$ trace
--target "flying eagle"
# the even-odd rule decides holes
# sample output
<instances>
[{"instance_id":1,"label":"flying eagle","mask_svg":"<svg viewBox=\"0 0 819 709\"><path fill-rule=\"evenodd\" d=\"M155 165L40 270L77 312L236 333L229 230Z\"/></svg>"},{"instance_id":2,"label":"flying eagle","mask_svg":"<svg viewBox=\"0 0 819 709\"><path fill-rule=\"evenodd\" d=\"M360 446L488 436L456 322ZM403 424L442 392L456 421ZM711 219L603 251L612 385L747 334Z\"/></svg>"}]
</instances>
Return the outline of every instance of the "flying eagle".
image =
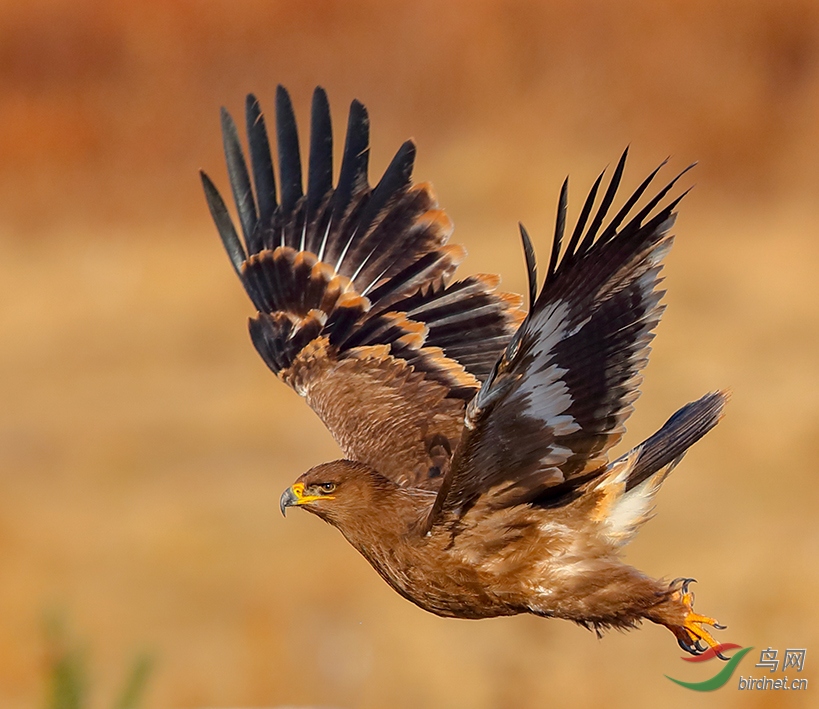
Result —
<instances>
[{"instance_id":1,"label":"flying eagle","mask_svg":"<svg viewBox=\"0 0 819 709\"><path fill-rule=\"evenodd\" d=\"M453 280L466 250L448 242L453 226L428 185L410 180L416 149L412 141L403 143L375 188L368 182L369 118L363 104L352 101L338 180L333 187L332 134L328 97L320 87L313 94L306 193L294 111L288 93L280 85L276 93L277 183L265 121L256 97L247 96L246 119L250 160L247 165L233 119L223 108L221 121L227 166L243 241L212 181L202 172L206 201L230 260L258 314L249 321L250 338L267 366L309 403L343 450L344 459L318 465L299 477L280 499L281 510L298 505L336 527L394 590L420 607L441 616L474 619L525 613L567 619L594 630L631 628L645 619L669 627L684 650L695 655L718 645L707 628L723 628L714 619L695 613L689 579L655 580L623 562L619 552L651 515L654 498L666 476L688 449L720 420L727 395L715 391L681 408L651 437L613 462L607 454L624 433L663 307L660 272L681 195L661 206L680 175L655 193L649 190L658 166L612 216L611 211L628 155L624 151L595 209L603 174L594 183L572 231L566 239L567 181L560 192L555 234L543 284L538 289L534 250L525 228L520 228L528 274L528 311L519 296L497 291L498 276L479 275Z\"/></svg>"}]
</instances>

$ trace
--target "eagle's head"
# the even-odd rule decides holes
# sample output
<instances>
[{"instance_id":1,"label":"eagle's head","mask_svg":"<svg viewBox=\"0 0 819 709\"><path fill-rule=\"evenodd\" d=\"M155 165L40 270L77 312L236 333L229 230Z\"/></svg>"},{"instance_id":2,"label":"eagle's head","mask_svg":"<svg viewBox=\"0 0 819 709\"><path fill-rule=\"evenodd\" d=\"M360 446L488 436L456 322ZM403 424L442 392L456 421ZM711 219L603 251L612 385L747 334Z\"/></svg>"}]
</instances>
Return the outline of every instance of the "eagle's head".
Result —
<instances>
[{"instance_id":1,"label":"eagle's head","mask_svg":"<svg viewBox=\"0 0 819 709\"><path fill-rule=\"evenodd\" d=\"M297 506L315 514L344 532L348 527L383 507L392 497L398 486L365 464L348 460L337 460L319 465L301 475L280 497L280 509L284 515L288 507Z\"/></svg>"}]
</instances>

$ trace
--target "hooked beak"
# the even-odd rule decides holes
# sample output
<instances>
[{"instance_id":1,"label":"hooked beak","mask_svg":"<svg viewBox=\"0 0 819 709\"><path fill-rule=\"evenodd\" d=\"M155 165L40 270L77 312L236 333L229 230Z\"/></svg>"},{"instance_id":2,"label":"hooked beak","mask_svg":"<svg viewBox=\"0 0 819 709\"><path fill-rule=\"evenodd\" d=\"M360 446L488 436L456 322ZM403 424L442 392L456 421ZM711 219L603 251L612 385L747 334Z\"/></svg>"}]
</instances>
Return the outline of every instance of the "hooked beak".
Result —
<instances>
[{"instance_id":1,"label":"hooked beak","mask_svg":"<svg viewBox=\"0 0 819 709\"><path fill-rule=\"evenodd\" d=\"M280 509L283 516L286 516L286 509L291 506L295 505L299 503L299 497L294 491L292 486L284 491L280 498Z\"/></svg>"},{"instance_id":2,"label":"hooked beak","mask_svg":"<svg viewBox=\"0 0 819 709\"><path fill-rule=\"evenodd\" d=\"M320 495L306 494L304 483L297 482L285 491L280 498L280 509L286 517L286 507L297 505L295 506L305 505L320 500L329 500L334 499L333 495L318 494Z\"/></svg>"}]
</instances>

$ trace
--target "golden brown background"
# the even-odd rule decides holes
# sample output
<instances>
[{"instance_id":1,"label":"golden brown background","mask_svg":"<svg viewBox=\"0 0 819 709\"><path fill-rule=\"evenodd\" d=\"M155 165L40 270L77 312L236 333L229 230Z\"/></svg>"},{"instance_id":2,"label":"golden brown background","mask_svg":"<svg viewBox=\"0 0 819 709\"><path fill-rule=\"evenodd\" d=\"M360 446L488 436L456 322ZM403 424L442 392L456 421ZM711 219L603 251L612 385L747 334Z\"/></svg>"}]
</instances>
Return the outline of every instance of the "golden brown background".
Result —
<instances>
[{"instance_id":1,"label":"golden brown background","mask_svg":"<svg viewBox=\"0 0 819 709\"><path fill-rule=\"evenodd\" d=\"M819 302L819 6L815 0L632 2L360 2L5 0L0 9L0 706L12 709L43 705L43 614L61 608L87 646L95 684L94 707L105 707L133 654L145 648L156 658L147 707L318 705L337 707L430 707L815 706L819 695L819 484ZM711 389L730 386L735 393L725 421L691 452L663 489L657 516L628 551L627 558L653 575L698 577L698 608L730 624L720 638L759 648L807 647L806 693L738 692L735 682L711 695L696 695L669 682L663 674L700 681L718 668L683 664L671 635L655 626L602 639L566 623L524 617L480 622L443 620L424 613L394 594L336 532L305 514L278 515L277 496L302 470L339 454L331 438L299 398L270 376L248 341L244 320L251 312L209 221L196 172L202 166L226 188L217 108L240 112L245 92L254 90L269 109L278 81L291 90L304 132L311 89L320 82L330 94L339 146L348 102L356 96L367 104L372 118L374 179L406 136L418 140L417 179L432 180L470 254L465 271L501 271L508 289L524 289L516 220L525 221L545 258L560 179L571 171L573 212L599 169L633 146L627 188L670 153L669 174L698 159L676 229L679 239L667 265L668 307L627 442L633 445L661 424L675 408ZM738 672L761 676L754 650Z\"/></svg>"}]
</instances>

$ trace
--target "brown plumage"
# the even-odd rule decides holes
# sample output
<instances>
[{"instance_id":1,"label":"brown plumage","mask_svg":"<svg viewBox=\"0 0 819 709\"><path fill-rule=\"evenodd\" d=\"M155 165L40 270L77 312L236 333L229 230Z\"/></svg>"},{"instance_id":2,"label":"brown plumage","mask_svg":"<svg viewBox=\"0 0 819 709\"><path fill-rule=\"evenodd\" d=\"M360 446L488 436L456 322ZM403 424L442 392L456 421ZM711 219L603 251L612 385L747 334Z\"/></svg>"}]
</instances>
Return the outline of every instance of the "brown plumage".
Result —
<instances>
[{"instance_id":1,"label":"brown plumage","mask_svg":"<svg viewBox=\"0 0 819 709\"><path fill-rule=\"evenodd\" d=\"M497 292L498 277L483 275L452 281L465 250L446 243L453 228L427 185L410 183L415 146L405 142L374 189L368 183L369 121L363 105L352 102L338 183L332 184L332 135L327 97L321 88L314 92L306 193L293 109L287 92L279 86L275 102L280 184L278 191L264 118L253 95L246 103L251 168L246 163L232 118L221 112L227 164L244 243L239 238L222 199L207 175L202 176L209 207L232 263L259 314L249 322L251 339L268 367L307 400L337 440L346 458L308 470L282 495L281 510L297 504L335 526L397 592L424 609L446 617L478 618L525 613L568 619L595 630L632 627L644 618L669 627L685 650L694 654L717 644L705 626L720 627L713 619L694 613L688 578L668 583L650 578L621 561L620 551L650 515L656 491L687 449L719 421L727 395L713 392L679 410L656 434L620 458L610 462L608 452L623 435L662 310L659 272L680 197L661 205L679 176L652 196L648 189L659 168L609 217L626 161L625 152L595 209L603 174L595 182L569 238L564 237L568 184L561 191L555 236L544 283L538 291L534 248L521 226L529 280L529 310L523 312L521 297Z\"/></svg>"}]
</instances>

